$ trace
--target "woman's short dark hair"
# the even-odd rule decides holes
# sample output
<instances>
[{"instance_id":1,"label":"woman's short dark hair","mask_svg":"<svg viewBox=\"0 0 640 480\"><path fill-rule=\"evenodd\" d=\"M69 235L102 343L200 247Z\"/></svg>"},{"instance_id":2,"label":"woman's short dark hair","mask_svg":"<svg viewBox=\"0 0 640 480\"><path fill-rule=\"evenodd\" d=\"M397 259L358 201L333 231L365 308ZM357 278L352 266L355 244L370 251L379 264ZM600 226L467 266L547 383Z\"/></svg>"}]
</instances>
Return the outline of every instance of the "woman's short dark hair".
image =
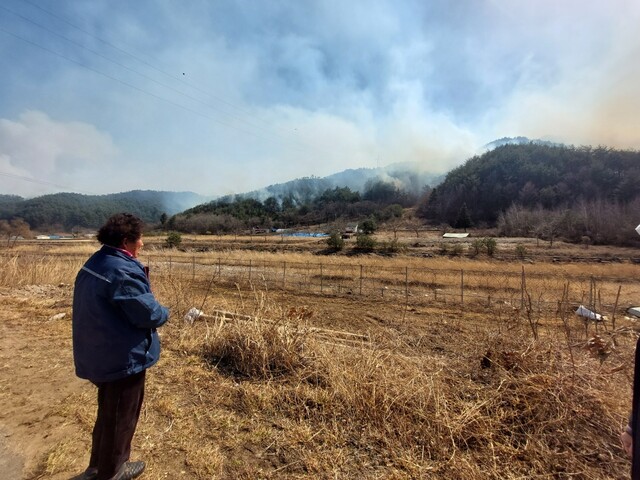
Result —
<instances>
[{"instance_id":1,"label":"woman's short dark hair","mask_svg":"<svg viewBox=\"0 0 640 480\"><path fill-rule=\"evenodd\" d=\"M121 247L125 240L136 241L141 238L143 232L144 224L142 220L134 215L129 213L118 213L110 217L103 226L99 229L97 237L98 241L103 244L114 247Z\"/></svg>"}]
</instances>

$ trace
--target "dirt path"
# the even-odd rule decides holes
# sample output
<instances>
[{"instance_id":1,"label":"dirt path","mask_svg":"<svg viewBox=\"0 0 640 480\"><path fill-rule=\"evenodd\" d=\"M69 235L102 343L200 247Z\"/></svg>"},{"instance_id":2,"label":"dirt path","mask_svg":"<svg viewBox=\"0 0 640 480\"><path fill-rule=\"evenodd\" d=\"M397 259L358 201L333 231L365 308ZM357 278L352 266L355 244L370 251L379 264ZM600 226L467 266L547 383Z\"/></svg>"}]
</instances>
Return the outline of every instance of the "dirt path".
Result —
<instances>
[{"instance_id":1,"label":"dirt path","mask_svg":"<svg viewBox=\"0 0 640 480\"><path fill-rule=\"evenodd\" d=\"M68 399L73 396L87 396L87 403L91 403L92 390L90 385L76 378L73 371L70 337L70 287L46 286L14 290L0 289L0 404L4 405L0 412L0 468L3 478L20 479L46 478L67 480L82 472L88 459L86 443L89 438L84 430L82 422L70 422L67 409ZM52 315L66 313L65 319L51 319Z\"/></svg>"},{"instance_id":2,"label":"dirt path","mask_svg":"<svg viewBox=\"0 0 640 480\"><path fill-rule=\"evenodd\" d=\"M9 447L9 443L11 440L11 435L2 431L0 434L0 470L6 478L23 478L23 468L24 470L23 459Z\"/></svg>"}]
</instances>

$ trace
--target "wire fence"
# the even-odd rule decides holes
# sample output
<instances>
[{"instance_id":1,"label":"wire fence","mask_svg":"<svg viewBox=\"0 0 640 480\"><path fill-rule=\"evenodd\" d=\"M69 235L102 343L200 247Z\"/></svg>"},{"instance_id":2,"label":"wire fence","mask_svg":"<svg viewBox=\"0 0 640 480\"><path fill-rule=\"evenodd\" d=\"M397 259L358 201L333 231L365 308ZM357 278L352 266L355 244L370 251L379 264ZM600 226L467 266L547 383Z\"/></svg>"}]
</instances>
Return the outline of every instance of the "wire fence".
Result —
<instances>
[{"instance_id":1,"label":"wire fence","mask_svg":"<svg viewBox=\"0 0 640 480\"><path fill-rule=\"evenodd\" d=\"M142 260L149 265L153 282L169 279L208 284L212 282L246 288L295 291L321 295L349 295L367 297L376 297L403 304L428 304L435 303L465 305L502 305L521 310L526 308L542 311L556 310L566 288L568 302L576 306L581 304L605 314L611 314L615 305L623 308L632 304L639 291L637 281L629 278L595 277L591 275L545 274L530 272L523 266L519 272L502 270L446 269L411 266L409 262L402 266L374 266L352 263L295 262L266 260L245 260L205 255L182 256L146 255ZM81 265L86 261L86 255L57 255L28 253L11 256L1 255L2 271L0 279L3 285L54 283L71 283Z\"/></svg>"},{"instance_id":2,"label":"wire fence","mask_svg":"<svg viewBox=\"0 0 640 480\"><path fill-rule=\"evenodd\" d=\"M493 270L454 269L440 269L410 266L372 266L360 264L349 264L226 259L222 257L205 259L194 256L190 259L166 257L162 258L149 257L148 261L154 276L176 276L193 280L204 280L268 290L275 289L306 292L323 295L342 295L375 296L397 302L416 304L440 303L465 305L480 304L491 306L499 303L518 309L531 308L537 310L556 309L566 287L569 302L576 305L582 304L593 309L603 310L612 309L616 304L623 305L619 296L625 284L631 283L630 279L597 277L591 275L545 274L528 272L523 265L520 272Z\"/></svg>"}]
</instances>

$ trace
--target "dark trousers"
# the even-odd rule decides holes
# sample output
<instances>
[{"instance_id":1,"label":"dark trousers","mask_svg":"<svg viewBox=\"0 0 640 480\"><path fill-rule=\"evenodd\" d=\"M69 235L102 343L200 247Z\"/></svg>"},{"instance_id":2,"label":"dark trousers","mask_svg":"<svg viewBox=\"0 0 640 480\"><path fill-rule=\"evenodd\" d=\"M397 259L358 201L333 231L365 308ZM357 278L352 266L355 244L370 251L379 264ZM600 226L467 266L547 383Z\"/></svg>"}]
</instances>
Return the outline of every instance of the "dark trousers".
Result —
<instances>
[{"instance_id":1,"label":"dark trousers","mask_svg":"<svg viewBox=\"0 0 640 480\"><path fill-rule=\"evenodd\" d=\"M98 469L98 480L107 480L115 475L124 462L129 460L132 439L138 422L144 395L145 371L116 381L95 383L98 388L98 410L92 436L92 448L89 466Z\"/></svg>"},{"instance_id":2,"label":"dark trousers","mask_svg":"<svg viewBox=\"0 0 640 480\"><path fill-rule=\"evenodd\" d=\"M639 338L636 345L635 356L634 376L632 410L631 425L633 434L632 457L632 469L631 476L632 480L640 480L640 340Z\"/></svg>"}]
</instances>

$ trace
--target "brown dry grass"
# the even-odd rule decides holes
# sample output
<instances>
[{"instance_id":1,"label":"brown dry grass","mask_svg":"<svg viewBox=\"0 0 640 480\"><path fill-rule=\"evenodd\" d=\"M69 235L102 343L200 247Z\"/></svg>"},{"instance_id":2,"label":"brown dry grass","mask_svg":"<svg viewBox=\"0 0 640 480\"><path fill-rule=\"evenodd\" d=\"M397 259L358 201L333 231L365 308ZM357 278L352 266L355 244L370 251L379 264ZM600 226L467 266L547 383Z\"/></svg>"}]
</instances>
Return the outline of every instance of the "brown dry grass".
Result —
<instances>
[{"instance_id":1,"label":"brown dry grass","mask_svg":"<svg viewBox=\"0 0 640 480\"><path fill-rule=\"evenodd\" d=\"M539 337L535 341L526 314L500 304L462 308L456 304L411 306L387 299L344 295L319 295L239 285L231 286L207 279L161 274L154 281L154 290L162 302L172 306L172 320L162 330L163 358L150 372L144 409L135 441L135 454L150 463L145 478L241 479L320 478L460 479L573 478L598 479L627 477L628 465L616 439L630 404L630 380L634 342L633 322L619 317L617 331L599 329L602 342L588 345L596 330L568 313L561 287L555 295L562 308L535 314ZM2 256L1 285L13 287L2 296L6 311L14 312L11 318L2 317L6 328L33 336L39 347L50 346L28 362L57 363L61 351L69 363L69 320L45 321L60 310L70 313L70 288L73 278L83 259L66 259L64 249L44 255L34 265L40 285L32 285L33 272L21 262L19 249ZM66 393L49 407L42 401L43 413L76 430L76 434L55 436L55 442L39 450L39 461L29 472L41 478L66 478L83 470L95 407L92 388L85 386ZM314 261L308 254L229 252L226 258L238 260L276 258L290 262ZM637 265L594 266L588 271L618 278L637 277ZM438 260L441 267L496 271L496 262ZM30 399L17 391L6 396L12 410L28 417ZM193 306L210 313L221 309L237 315L204 317L191 324L181 318ZM343 342L341 335L319 334L318 328L365 334L368 340ZM375 268L408 259L357 258ZM540 265L541 271L571 273L572 266ZM18 436L21 428L5 417L2 422ZM615 281L601 288L614 292ZM28 355L20 349L12 354Z\"/></svg>"}]
</instances>

